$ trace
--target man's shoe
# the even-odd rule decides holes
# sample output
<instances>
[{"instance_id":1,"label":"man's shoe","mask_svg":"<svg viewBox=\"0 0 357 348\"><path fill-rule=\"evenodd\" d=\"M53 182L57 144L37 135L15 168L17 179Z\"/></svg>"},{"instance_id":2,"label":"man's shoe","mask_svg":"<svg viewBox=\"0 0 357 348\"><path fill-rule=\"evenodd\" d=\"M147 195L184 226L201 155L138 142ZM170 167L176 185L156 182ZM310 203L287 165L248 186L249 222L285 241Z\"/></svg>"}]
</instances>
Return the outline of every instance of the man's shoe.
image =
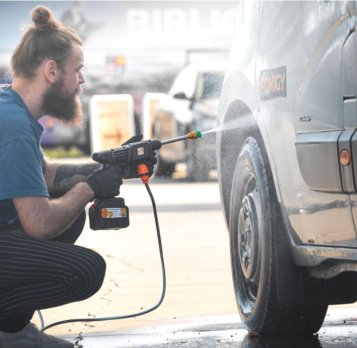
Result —
<instances>
[{"instance_id":1,"label":"man's shoe","mask_svg":"<svg viewBox=\"0 0 357 348\"><path fill-rule=\"evenodd\" d=\"M38 330L38 329L34 324L30 323L22 330L16 333L12 333L0 332L0 348L74 348L74 344L72 343L56 337L48 335Z\"/></svg>"}]
</instances>

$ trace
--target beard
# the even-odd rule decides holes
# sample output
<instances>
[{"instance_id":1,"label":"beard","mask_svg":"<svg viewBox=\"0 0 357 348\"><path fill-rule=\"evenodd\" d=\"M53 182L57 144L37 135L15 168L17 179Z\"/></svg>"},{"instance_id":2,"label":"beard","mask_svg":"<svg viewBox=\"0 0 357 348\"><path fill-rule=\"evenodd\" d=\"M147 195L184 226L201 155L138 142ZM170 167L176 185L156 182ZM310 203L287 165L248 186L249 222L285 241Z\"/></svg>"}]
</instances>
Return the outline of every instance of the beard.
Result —
<instances>
[{"instance_id":1,"label":"beard","mask_svg":"<svg viewBox=\"0 0 357 348\"><path fill-rule=\"evenodd\" d=\"M44 113L64 122L65 124L72 125L78 125L82 124L83 116L81 104L79 96L80 92L80 86L74 92L70 93L64 93L62 88L63 84L59 81L52 86L43 96L43 109Z\"/></svg>"}]
</instances>

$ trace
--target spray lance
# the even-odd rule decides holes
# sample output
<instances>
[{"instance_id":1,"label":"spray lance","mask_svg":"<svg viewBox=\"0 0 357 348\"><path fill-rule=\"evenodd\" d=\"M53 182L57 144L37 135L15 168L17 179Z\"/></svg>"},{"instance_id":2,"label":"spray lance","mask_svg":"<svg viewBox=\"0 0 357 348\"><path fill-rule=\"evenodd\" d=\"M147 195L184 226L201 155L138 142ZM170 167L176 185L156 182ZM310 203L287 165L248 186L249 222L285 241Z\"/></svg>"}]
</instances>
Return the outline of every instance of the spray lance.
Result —
<instances>
[{"instance_id":1,"label":"spray lance","mask_svg":"<svg viewBox=\"0 0 357 348\"><path fill-rule=\"evenodd\" d=\"M144 184L148 184L150 174L149 169L143 162L151 157L154 151L159 150L162 146L167 144L190 139L196 139L201 137L201 131L192 131L185 135L161 141L159 140L148 140L130 143L114 149L93 153L92 159L104 165L118 165L122 167L129 166L133 164L137 164L137 171L139 176ZM114 197L109 199L96 199L89 209L90 228L94 230L113 229L117 229L124 228L129 226L129 210L125 203L123 198L119 197Z\"/></svg>"}]
</instances>

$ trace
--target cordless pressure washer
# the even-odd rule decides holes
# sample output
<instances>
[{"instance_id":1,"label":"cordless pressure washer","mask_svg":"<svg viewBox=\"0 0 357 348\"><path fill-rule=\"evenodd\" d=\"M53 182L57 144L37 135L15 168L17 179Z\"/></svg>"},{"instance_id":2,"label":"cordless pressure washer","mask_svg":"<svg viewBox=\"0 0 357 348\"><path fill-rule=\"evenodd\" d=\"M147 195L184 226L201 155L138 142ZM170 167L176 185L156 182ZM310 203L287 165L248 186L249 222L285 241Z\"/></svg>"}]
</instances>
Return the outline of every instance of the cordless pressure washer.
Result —
<instances>
[{"instance_id":1,"label":"cordless pressure washer","mask_svg":"<svg viewBox=\"0 0 357 348\"><path fill-rule=\"evenodd\" d=\"M191 139L196 139L201 137L201 131L192 131L185 135L162 141L158 140L148 140L131 143L110 150L93 153L92 159L104 165L115 165L119 166L118 170L122 167L126 167L137 164L137 171L139 176L144 184L148 184L150 174L148 166L141 162L150 159L155 151L160 149L164 145L175 142ZM108 199L96 199L89 209L90 228L94 230L117 229L129 227L129 210L125 203L123 198L119 197L115 197Z\"/></svg>"},{"instance_id":2,"label":"cordless pressure washer","mask_svg":"<svg viewBox=\"0 0 357 348\"><path fill-rule=\"evenodd\" d=\"M159 224L156 206L154 198L148 184L150 176L150 172L148 167L144 162L152 157L154 152L159 149L164 145L171 143L185 140L201 138L202 132L197 131L192 131L185 135L162 141L158 140L150 140L128 143L120 147L109 150L98 152L92 154L92 159L104 165L115 165L122 172L130 166L136 165L138 175L146 187L152 203L158 242L161 264L163 282L161 296L158 302L153 306L143 311L126 315L97 318L83 318L63 320L45 326L41 312L39 313L43 331L58 325L76 322L93 322L124 319L140 316L151 312L160 306L165 296L166 288L166 274L163 253ZM118 229L124 228L129 226L129 210L122 197L113 197L108 199L96 199L89 209L90 228L94 230Z\"/></svg>"}]
</instances>

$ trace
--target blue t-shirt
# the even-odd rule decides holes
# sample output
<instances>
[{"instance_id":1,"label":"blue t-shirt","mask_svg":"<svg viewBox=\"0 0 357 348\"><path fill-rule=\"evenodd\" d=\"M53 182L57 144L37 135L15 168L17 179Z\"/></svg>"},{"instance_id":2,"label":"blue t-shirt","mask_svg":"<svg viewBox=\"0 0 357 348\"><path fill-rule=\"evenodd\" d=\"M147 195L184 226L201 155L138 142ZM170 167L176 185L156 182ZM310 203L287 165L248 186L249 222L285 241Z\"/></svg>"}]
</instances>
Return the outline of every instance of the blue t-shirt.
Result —
<instances>
[{"instance_id":1,"label":"blue t-shirt","mask_svg":"<svg viewBox=\"0 0 357 348\"><path fill-rule=\"evenodd\" d=\"M19 95L9 86L0 88L0 198L0 225L6 224L17 220L17 216L16 211L13 205L12 198L20 197L41 196L49 196L42 167L43 159L43 154L40 145L40 139L44 128L37 121L30 113Z\"/></svg>"}]
</instances>

